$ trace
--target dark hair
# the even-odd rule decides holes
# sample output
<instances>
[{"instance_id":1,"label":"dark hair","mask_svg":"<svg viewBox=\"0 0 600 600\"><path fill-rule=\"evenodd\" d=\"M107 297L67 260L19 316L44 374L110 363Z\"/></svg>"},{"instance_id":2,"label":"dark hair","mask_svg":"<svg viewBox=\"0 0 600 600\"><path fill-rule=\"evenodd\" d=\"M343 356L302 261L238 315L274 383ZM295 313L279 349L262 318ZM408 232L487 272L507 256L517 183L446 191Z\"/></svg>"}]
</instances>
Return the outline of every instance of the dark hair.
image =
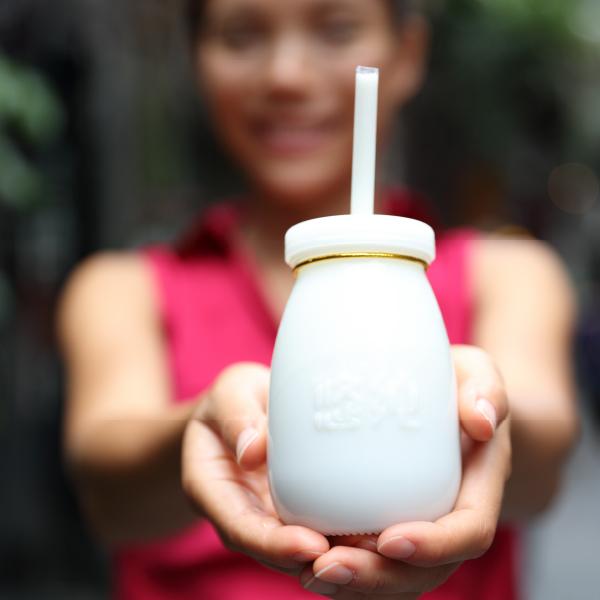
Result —
<instances>
[{"instance_id":1,"label":"dark hair","mask_svg":"<svg viewBox=\"0 0 600 600\"><path fill-rule=\"evenodd\" d=\"M199 28L201 21L205 0L185 0L185 21L188 32L191 39L195 40L198 34ZM395 20L400 21L405 15L407 11L416 0L387 0Z\"/></svg>"}]
</instances>

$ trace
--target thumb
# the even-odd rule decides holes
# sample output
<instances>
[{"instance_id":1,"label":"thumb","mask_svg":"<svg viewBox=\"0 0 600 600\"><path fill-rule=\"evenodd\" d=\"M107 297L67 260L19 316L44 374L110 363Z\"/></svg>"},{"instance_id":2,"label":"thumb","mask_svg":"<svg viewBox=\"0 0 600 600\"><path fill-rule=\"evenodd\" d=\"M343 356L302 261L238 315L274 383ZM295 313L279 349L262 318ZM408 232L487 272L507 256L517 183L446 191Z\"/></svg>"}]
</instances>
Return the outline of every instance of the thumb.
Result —
<instances>
[{"instance_id":1,"label":"thumb","mask_svg":"<svg viewBox=\"0 0 600 600\"><path fill-rule=\"evenodd\" d=\"M266 431L267 427L266 414L270 375L270 368L258 363L236 363L222 371L209 391L208 396L199 407L196 418L206 423L217 433L236 458L237 462L244 468L249 470L257 468L266 461Z\"/></svg>"},{"instance_id":2,"label":"thumb","mask_svg":"<svg viewBox=\"0 0 600 600\"><path fill-rule=\"evenodd\" d=\"M481 442L488 441L493 437L498 426L508 417L509 407L503 380L490 355L479 348L472 346L452 346L452 353L457 377L459 413L462 428L472 439Z\"/></svg>"}]
</instances>

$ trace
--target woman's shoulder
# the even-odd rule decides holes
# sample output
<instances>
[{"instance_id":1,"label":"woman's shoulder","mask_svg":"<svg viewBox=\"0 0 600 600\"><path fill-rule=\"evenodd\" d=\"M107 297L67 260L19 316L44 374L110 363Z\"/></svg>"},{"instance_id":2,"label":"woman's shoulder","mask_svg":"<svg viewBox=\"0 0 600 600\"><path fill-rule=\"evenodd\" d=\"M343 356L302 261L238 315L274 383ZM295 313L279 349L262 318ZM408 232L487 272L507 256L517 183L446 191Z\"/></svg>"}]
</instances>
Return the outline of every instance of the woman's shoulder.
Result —
<instances>
[{"instance_id":1,"label":"woman's shoulder","mask_svg":"<svg viewBox=\"0 0 600 600\"><path fill-rule=\"evenodd\" d=\"M529 237L509 237L481 233L473 238L473 253L482 273L499 272L507 276L525 274L544 274L548 277L563 277L566 272L565 265L559 255L548 243Z\"/></svg>"},{"instance_id":2,"label":"woman's shoulder","mask_svg":"<svg viewBox=\"0 0 600 600\"><path fill-rule=\"evenodd\" d=\"M480 234L473 239L472 256L472 271L476 292L480 298L491 301L511 297L524 301L544 301L545 305L559 304L563 309L573 305L574 301L571 282L565 265L559 255L549 244L532 238L499 236L486 234Z\"/></svg>"},{"instance_id":3,"label":"woman's shoulder","mask_svg":"<svg viewBox=\"0 0 600 600\"><path fill-rule=\"evenodd\" d=\"M87 258L74 269L64 286L59 303L58 324L60 336L79 335L83 327L86 331L108 329L122 325L133 317L153 319L157 313L153 297L153 284L142 254L138 252L101 252Z\"/></svg>"},{"instance_id":4,"label":"woman's shoulder","mask_svg":"<svg viewBox=\"0 0 600 600\"><path fill-rule=\"evenodd\" d=\"M107 251L94 254L87 258L77 265L68 278L63 294L77 296L92 296L104 299L113 294L126 295L134 292L138 292L147 286L149 282L147 270L141 253L132 251L113 252Z\"/></svg>"}]
</instances>

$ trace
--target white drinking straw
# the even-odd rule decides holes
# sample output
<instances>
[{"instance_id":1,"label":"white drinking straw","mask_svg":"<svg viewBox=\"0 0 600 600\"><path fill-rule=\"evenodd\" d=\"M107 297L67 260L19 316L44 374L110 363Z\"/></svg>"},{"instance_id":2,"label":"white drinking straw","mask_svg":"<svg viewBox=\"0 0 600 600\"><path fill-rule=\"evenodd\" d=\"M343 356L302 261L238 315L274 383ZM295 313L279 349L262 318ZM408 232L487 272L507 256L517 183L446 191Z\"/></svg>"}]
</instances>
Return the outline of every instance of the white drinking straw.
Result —
<instances>
[{"instance_id":1,"label":"white drinking straw","mask_svg":"<svg viewBox=\"0 0 600 600\"><path fill-rule=\"evenodd\" d=\"M356 71L353 155L351 202L351 214L373 214L374 209L375 168L376 158L376 135L378 90L379 68L357 66Z\"/></svg>"}]
</instances>

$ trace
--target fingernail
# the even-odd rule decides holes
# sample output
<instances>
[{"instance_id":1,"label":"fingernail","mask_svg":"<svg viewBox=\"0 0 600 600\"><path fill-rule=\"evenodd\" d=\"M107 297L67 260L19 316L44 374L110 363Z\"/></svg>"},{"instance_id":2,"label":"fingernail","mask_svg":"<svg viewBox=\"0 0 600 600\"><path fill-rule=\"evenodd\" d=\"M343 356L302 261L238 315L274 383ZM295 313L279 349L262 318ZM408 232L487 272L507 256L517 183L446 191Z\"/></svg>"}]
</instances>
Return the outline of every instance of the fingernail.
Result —
<instances>
[{"instance_id":1,"label":"fingernail","mask_svg":"<svg viewBox=\"0 0 600 600\"><path fill-rule=\"evenodd\" d=\"M355 547L367 550L374 552L377 552L377 544L375 540L361 540L361 541L357 543Z\"/></svg>"},{"instance_id":2,"label":"fingernail","mask_svg":"<svg viewBox=\"0 0 600 600\"><path fill-rule=\"evenodd\" d=\"M236 458L238 463L240 463L242 459L244 454L248 448L259 435L257 429L250 427L243 430L240 434L237 441L236 450Z\"/></svg>"},{"instance_id":3,"label":"fingernail","mask_svg":"<svg viewBox=\"0 0 600 600\"><path fill-rule=\"evenodd\" d=\"M332 595L336 594L339 590L339 586L334 584L318 580L315 576L312 576L303 586L305 589L317 594L326 595Z\"/></svg>"},{"instance_id":4,"label":"fingernail","mask_svg":"<svg viewBox=\"0 0 600 600\"><path fill-rule=\"evenodd\" d=\"M304 550L297 553L292 556L292 559L298 562L311 562L315 560L319 557L323 555L323 552L317 551Z\"/></svg>"},{"instance_id":5,"label":"fingernail","mask_svg":"<svg viewBox=\"0 0 600 600\"><path fill-rule=\"evenodd\" d=\"M411 541L402 536L395 536L386 541L378 547L379 552L390 558L397 559L406 559L415 553L417 547Z\"/></svg>"},{"instance_id":6,"label":"fingernail","mask_svg":"<svg viewBox=\"0 0 600 600\"><path fill-rule=\"evenodd\" d=\"M339 563L332 563L319 571L315 574L315 578L332 584L343 585L350 583L354 576L352 571Z\"/></svg>"},{"instance_id":7,"label":"fingernail","mask_svg":"<svg viewBox=\"0 0 600 600\"><path fill-rule=\"evenodd\" d=\"M477 400L476 404L476 408L490 424L495 432L497 424L497 415L495 407L486 399L482 398Z\"/></svg>"}]
</instances>

